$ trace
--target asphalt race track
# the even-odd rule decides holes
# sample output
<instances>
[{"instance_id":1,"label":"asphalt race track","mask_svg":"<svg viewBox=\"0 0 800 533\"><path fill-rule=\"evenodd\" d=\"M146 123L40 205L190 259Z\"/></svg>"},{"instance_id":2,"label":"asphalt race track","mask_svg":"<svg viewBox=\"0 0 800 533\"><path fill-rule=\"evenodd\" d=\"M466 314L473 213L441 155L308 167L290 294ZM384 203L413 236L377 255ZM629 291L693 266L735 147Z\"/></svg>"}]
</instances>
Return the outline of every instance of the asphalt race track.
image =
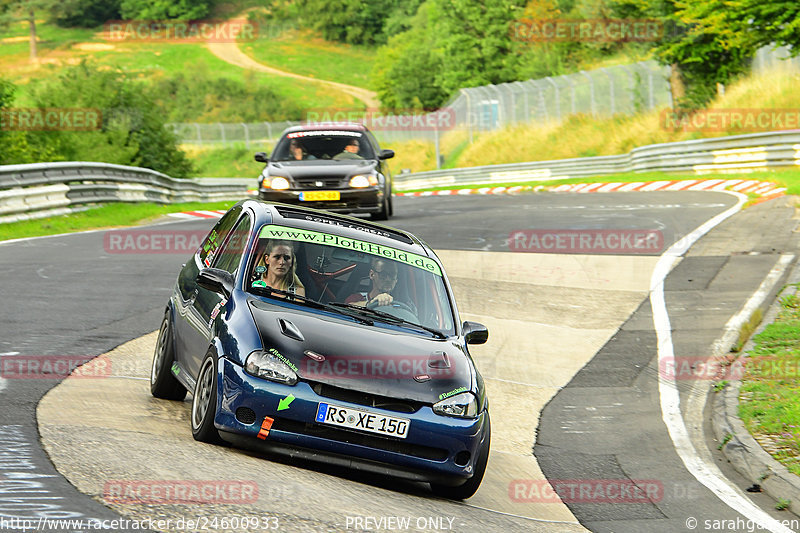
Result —
<instances>
[{"instance_id":1,"label":"asphalt race track","mask_svg":"<svg viewBox=\"0 0 800 533\"><path fill-rule=\"evenodd\" d=\"M737 204L735 195L704 192L653 193L557 194L396 198L394 226L414 232L439 252L455 290L462 318L478 320L490 328L490 342L472 351L489 389L493 427L492 452L484 484L474 497L460 504L432 497L426 486L336 468L197 443L192 439L188 419L190 402L167 402L150 397L148 379L156 329L179 268L189 255L149 249L132 253L113 248L109 232L93 232L0 244L5 318L0 324L0 459L0 531L23 531L13 519L153 519L172 520L169 528L148 522L152 530L411 531L702 531L707 520L740 521L726 531L747 531L753 514L738 500L718 496L703 473L686 466L686 448L677 449L661 413L657 340L650 296L651 278L663 252L697 227ZM662 287L676 356L704 354L781 258L798 250L791 209L780 198L748 209L718 224L673 266ZM124 483L202 482L211 480L235 482L257 490L255 498L219 498L201 503L130 503L110 499L109 489ZM703 395L695 383L678 382L679 408L700 462L720 464L732 487L744 488L744 481L725 469L702 434ZM9 374L6 366L38 355L75 364L106 353L94 363L110 372L59 379L37 372ZM604 236L603 245L574 255L556 237L579 229ZM638 232L659 235L658 243L620 254L608 236ZM214 221L197 220L150 225L146 230L163 235L209 230ZM544 479L557 486L581 482L595 491L572 498L553 498ZM218 522L221 517L260 519L255 527L244 528ZM771 510L773 502L759 494L754 503L783 521L795 517ZM629 501L615 501L609 490L623 485ZM207 520L193 529L180 526L186 519ZM550 253L520 253L545 246Z\"/></svg>"}]
</instances>

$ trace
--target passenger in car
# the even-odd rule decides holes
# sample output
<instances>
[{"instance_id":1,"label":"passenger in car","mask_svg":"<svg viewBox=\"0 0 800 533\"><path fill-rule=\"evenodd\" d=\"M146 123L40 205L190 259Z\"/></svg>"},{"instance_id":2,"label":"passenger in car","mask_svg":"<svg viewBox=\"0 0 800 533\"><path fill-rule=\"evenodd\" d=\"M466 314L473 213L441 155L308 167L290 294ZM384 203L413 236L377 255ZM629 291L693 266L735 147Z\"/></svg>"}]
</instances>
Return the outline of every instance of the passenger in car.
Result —
<instances>
[{"instance_id":1,"label":"passenger in car","mask_svg":"<svg viewBox=\"0 0 800 533\"><path fill-rule=\"evenodd\" d=\"M317 159L312 155L308 154L305 149L298 140L294 139L290 141L289 149L291 154L290 158L293 160L308 160Z\"/></svg>"},{"instance_id":2,"label":"passenger in car","mask_svg":"<svg viewBox=\"0 0 800 533\"><path fill-rule=\"evenodd\" d=\"M353 159L363 159L363 157L358 154L360 146L359 140L354 138L349 141L342 152L338 154L333 157L334 160Z\"/></svg>"},{"instance_id":3,"label":"passenger in car","mask_svg":"<svg viewBox=\"0 0 800 533\"><path fill-rule=\"evenodd\" d=\"M296 273L296 255L291 241L275 240L269 240L264 255L264 269L259 278L252 282L252 287L268 287L290 292L305 297L305 288Z\"/></svg>"},{"instance_id":4,"label":"passenger in car","mask_svg":"<svg viewBox=\"0 0 800 533\"><path fill-rule=\"evenodd\" d=\"M371 284L371 288L368 292L352 294L345 299L345 303L362 306L375 302L377 306L383 306L390 305L394 299L391 293L394 289L397 283L398 273L397 264L387 260L377 258L372 261L369 277Z\"/></svg>"}]
</instances>

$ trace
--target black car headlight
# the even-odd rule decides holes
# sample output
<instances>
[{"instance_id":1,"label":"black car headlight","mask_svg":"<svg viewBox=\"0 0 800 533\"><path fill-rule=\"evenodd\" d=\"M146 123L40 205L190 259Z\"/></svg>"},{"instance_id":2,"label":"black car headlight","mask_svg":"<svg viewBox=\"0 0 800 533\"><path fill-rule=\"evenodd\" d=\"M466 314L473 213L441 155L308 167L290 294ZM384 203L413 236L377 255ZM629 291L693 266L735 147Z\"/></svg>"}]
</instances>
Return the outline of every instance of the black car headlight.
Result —
<instances>
[{"instance_id":1,"label":"black car headlight","mask_svg":"<svg viewBox=\"0 0 800 533\"><path fill-rule=\"evenodd\" d=\"M377 177L373 174L359 174L351 177L349 181L349 186L353 188L364 188L378 185L378 181Z\"/></svg>"},{"instance_id":2,"label":"black car headlight","mask_svg":"<svg viewBox=\"0 0 800 533\"><path fill-rule=\"evenodd\" d=\"M274 350L269 351L255 351L248 356L245 363L245 371L253 376L289 385L294 385L298 379L296 372L296 367L292 368L287 360Z\"/></svg>"},{"instance_id":3,"label":"black car headlight","mask_svg":"<svg viewBox=\"0 0 800 533\"><path fill-rule=\"evenodd\" d=\"M471 393L465 392L440 401L433 405L433 411L437 414L445 416L464 418L477 418L478 412L478 405L477 398Z\"/></svg>"},{"instance_id":4,"label":"black car headlight","mask_svg":"<svg viewBox=\"0 0 800 533\"><path fill-rule=\"evenodd\" d=\"M282 190L287 190L290 186L288 179L284 177L280 176L275 176L271 177L267 175L263 175L261 182L261 186L265 189Z\"/></svg>"}]
</instances>

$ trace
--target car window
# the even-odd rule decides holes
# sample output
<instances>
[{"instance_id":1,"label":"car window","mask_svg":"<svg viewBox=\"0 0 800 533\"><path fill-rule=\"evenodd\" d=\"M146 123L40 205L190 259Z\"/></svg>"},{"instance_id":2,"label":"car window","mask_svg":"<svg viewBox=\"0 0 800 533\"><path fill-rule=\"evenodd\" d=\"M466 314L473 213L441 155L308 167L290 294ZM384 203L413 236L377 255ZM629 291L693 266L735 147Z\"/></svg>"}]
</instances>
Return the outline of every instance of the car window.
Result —
<instances>
[{"instance_id":1,"label":"car window","mask_svg":"<svg viewBox=\"0 0 800 533\"><path fill-rule=\"evenodd\" d=\"M200 268L211 266L218 249L222 244L238 219L241 213L241 206L236 206L225 214L204 240L200 248L197 253L201 264Z\"/></svg>"},{"instance_id":2,"label":"car window","mask_svg":"<svg viewBox=\"0 0 800 533\"><path fill-rule=\"evenodd\" d=\"M337 160L337 157L346 152L346 146L355 139L360 144L356 153L359 159L375 159L375 153L371 141L362 132L341 130L310 130L306 131L288 133L278 144L273 152L272 161L312 160Z\"/></svg>"},{"instance_id":3,"label":"car window","mask_svg":"<svg viewBox=\"0 0 800 533\"><path fill-rule=\"evenodd\" d=\"M280 245L293 258L293 272L287 272L280 278L273 277L277 286L293 284L304 287L305 296L324 304L337 303L363 307L378 294L387 293L393 298L389 305L374 305L376 310L449 334L454 332L453 310L445 288L440 266L432 258L353 238L268 224L259 229L252 261L248 271L247 287L264 283L270 278L264 257L268 249L273 250Z\"/></svg>"},{"instance_id":4,"label":"car window","mask_svg":"<svg viewBox=\"0 0 800 533\"><path fill-rule=\"evenodd\" d=\"M234 274L238 268L243 253L247 244L251 226L250 216L246 213L230 233L229 237L223 246L217 254L213 266Z\"/></svg>"}]
</instances>

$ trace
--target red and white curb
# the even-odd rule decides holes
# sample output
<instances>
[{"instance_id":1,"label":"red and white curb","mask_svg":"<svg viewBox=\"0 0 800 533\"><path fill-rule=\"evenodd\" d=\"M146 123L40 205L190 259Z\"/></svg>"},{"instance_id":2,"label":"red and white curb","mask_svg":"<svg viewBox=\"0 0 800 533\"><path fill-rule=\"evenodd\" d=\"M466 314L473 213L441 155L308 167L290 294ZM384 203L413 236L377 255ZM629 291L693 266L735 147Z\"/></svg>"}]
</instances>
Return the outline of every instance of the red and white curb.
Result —
<instances>
[{"instance_id":1,"label":"red and white curb","mask_svg":"<svg viewBox=\"0 0 800 533\"><path fill-rule=\"evenodd\" d=\"M512 194L527 190L535 190L530 186L515 186L513 187L493 187L477 188L463 189L441 190L419 192L395 193L396 196L408 196L421 197L428 196L451 195L489 194Z\"/></svg>"},{"instance_id":2,"label":"red and white curb","mask_svg":"<svg viewBox=\"0 0 800 533\"><path fill-rule=\"evenodd\" d=\"M203 219L211 219L222 218L220 217L228 211L224 210L215 210L213 211L194 211L175 213L171 213L167 216L184 219L194 219L198 218Z\"/></svg>"},{"instance_id":3,"label":"red and white curb","mask_svg":"<svg viewBox=\"0 0 800 533\"><path fill-rule=\"evenodd\" d=\"M619 182L605 183L585 183L562 185L549 188L552 192L576 192L580 193L601 192L617 192L640 191L644 192L657 191L719 191L726 190L744 193L751 193L766 199L784 195L787 188L779 187L773 183L754 180L730 180L712 179L706 180L656 181L623 183Z\"/></svg>"},{"instance_id":4,"label":"red and white curb","mask_svg":"<svg viewBox=\"0 0 800 533\"><path fill-rule=\"evenodd\" d=\"M536 186L494 187L442 190L418 192L396 193L397 196L412 196L416 197L458 195L485 194L512 194L530 190L535 191L570 192L586 193L597 192L620 192L685 191L715 191L728 190L745 193L751 193L766 199L780 196L786 193L786 188L780 187L773 183L754 180L731 180L712 179L708 180L686 180L635 182L603 182L570 184L555 186Z\"/></svg>"}]
</instances>

